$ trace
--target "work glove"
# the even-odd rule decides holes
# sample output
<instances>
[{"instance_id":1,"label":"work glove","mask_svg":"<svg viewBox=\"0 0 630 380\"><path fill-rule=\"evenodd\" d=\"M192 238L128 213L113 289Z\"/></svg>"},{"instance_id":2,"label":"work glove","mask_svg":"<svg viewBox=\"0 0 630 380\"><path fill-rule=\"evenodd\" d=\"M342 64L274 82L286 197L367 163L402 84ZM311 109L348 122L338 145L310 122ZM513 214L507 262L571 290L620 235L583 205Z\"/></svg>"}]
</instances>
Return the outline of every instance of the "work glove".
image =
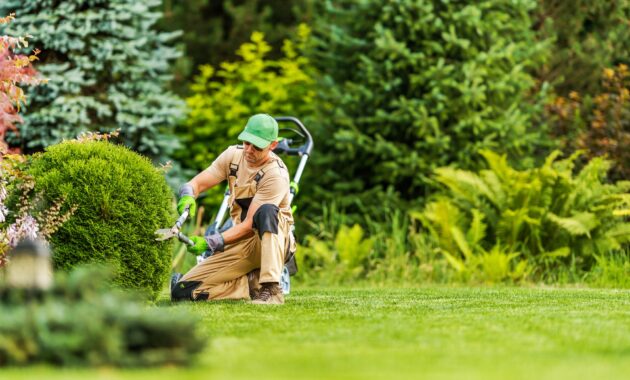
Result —
<instances>
[{"instance_id":1,"label":"work glove","mask_svg":"<svg viewBox=\"0 0 630 380\"><path fill-rule=\"evenodd\" d=\"M177 208L179 214L181 215L184 211L186 207L186 206L190 205L189 214L191 218L195 216L196 212L196 201L193 196L185 195L178 201Z\"/></svg>"},{"instance_id":2,"label":"work glove","mask_svg":"<svg viewBox=\"0 0 630 380\"><path fill-rule=\"evenodd\" d=\"M190 217L194 217L196 213L196 202L194 196L194 192L192 186L187 183L180 187L179 194L180 199L179 200L177 206L178 213L181 215L185 211L186 206L190 205L189 214Z\"/></svg>"},{"instance_id":3,"label":"work glove","mask_svg":"<svg viewBox=\"0 0 630 380\"><path fill-rule=\"evenodd\" d=\"M220 252L224 250L224 241L222 236L219 232L205 237L201 236L193 236L189 239L195 244L192 246L187 247L188 252L195 254L202 254L206 251L216 252Z\"/></svg>"}]
</instances>

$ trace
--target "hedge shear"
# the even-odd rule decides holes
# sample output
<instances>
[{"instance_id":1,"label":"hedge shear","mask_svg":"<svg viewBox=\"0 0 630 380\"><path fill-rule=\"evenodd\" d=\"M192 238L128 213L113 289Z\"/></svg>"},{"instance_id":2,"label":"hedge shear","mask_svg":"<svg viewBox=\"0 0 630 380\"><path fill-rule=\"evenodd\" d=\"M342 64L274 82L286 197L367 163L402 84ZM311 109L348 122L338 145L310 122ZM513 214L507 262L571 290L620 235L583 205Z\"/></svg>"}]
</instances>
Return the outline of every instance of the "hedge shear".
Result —
<instances>
[{"instance_id":1,"label":"hedge shear","mask_svg":"<svg viewBox=\"0 0 630 380\"><path fill-rule=\"evenodd\" d=\"M177 220L174 226L170 228L166 228L155 231L155 235L159 236L154 240L159 241L163 241L175 237L180 241L190 246L194 246L196 244L189 239L186 235L180 232L180 228L186 220L189 214L190 204L184 210L184 211L181 215Z\"/></svg>"}]
</instances>

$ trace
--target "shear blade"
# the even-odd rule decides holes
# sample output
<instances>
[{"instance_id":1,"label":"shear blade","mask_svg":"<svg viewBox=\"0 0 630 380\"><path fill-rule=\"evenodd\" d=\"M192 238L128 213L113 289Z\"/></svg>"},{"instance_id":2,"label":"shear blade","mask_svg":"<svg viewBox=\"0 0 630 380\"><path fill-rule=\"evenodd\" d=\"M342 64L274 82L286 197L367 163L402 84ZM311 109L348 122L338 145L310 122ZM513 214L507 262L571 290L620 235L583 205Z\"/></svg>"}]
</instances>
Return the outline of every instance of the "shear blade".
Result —
<instances>
[{"instance_id":1,"label":"shear blade","mask_svg":"<svg viewBox=\"0 0 630 380\"><path fill-rule=\"evenodd\" d=\"M167 229L162 229L155 231L155 235L159 235L158 236L155 240L157 241L161 241L169 239L176 236L178 234L174 233L171 229L165 228Z\"/></svg>"}]
</instances>

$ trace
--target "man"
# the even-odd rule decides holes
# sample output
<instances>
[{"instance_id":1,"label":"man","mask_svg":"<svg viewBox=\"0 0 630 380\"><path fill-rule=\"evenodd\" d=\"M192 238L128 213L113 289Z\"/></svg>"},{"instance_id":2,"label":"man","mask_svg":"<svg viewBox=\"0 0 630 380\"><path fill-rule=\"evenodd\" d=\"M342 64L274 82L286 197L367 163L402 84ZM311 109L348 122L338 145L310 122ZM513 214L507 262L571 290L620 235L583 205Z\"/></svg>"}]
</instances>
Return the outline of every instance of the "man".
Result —
<instances>
[{"instance_id":1,"label":"man","mask_svg":"<svg viewBox=\"0 0 630 380\"><path fill-rule=\"evenodd\" d=\"M233 226L222 233L216 233L209 236L192 236L191 240L196 244L188 248L190 253L200 254L210 249L214 254L187 272L173 288L171 296L173 300L184 300L253 299L254 304L284 304L284 297L279 283L286 255L296 247L291 235L292 215L289 202L289 174L283 162L273 151L277 147L278 125L275 119L266 114L256 114L249 119L244 130L238 137L244 144L229 147L209 167L180 188L178 210L181 215L186 206L190 206L190 215L194 217L196 210L196 196L227 179L230 191L229 205Z\"/></svg>"}]
</instances>

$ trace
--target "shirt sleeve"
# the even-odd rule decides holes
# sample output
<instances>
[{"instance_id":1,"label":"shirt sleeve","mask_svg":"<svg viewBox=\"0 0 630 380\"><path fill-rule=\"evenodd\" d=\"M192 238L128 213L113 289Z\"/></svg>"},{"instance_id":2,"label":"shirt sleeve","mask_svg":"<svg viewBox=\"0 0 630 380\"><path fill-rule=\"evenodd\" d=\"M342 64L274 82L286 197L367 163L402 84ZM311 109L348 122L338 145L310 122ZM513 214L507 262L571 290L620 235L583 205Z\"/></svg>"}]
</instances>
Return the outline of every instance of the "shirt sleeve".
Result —
<instances>
[{"instance_id":1,"label":"shirt sleeve","mask_svg":"<svg viewBox=\"0 0 630 380\"><path fill-rule=\"evenodd\" d=\"M229 166L234 155L236 148L235 146L231 146L219 155L213 162L205 171L215 178L219 181L223 181L227 179L229 172Z\"/></svg>"},{"instance_id":2,"label":"shirt sleeve","mask_svg":"<svg viewBox=\"0 0 630 380\"><path fill-rule=\"evenodd\" d=\"M259 206L265 204L271 204L279 206L289 190L289 182L288 178L278 173L275 175L268 175L269 173L263 177L251 204L255 204Z\"/></svg>"}]
</instances>

